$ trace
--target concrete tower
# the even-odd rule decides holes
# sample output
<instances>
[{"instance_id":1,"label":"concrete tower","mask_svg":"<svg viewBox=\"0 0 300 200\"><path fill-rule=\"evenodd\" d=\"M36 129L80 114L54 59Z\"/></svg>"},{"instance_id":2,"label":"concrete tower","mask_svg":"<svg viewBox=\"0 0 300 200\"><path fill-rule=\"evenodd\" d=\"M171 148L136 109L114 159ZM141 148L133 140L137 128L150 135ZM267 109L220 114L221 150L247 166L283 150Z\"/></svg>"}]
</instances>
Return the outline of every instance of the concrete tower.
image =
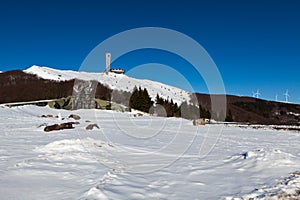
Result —
<instances>
[{"instance_id":1,"label":"concrete tower","mask_svg":"<svg viewBox=\"0 0 300 200\"><path fill-rule=\"evenodd\" d=\"M111 53L106 53L106 73L107 75L109 71L110 73L110 67L111 57Z\"/></svg>"}]
</instances>

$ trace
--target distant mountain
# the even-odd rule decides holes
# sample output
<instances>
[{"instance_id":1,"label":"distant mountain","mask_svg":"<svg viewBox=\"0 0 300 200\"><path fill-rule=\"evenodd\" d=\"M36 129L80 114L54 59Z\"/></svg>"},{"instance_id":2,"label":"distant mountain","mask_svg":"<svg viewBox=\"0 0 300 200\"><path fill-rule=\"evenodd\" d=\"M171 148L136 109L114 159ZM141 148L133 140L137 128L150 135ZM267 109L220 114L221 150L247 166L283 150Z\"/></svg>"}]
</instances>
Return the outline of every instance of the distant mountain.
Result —
<instances>
[{"instance_id":1,"label":"distant mountain","mask_svg":"<svg viewBox=\"0 0 300 200\"><path fill-rule=\"evenodd\" d=\"M251 97L243 97L231 95L226 95L227 105L227 110L226 115L228 121L239 122L244 122L266 124L285 124L300 125L300 105L281 102L269 101L255 98ZM211 109L211 103L210 96L216 96L213 98L221 98L221 95L196 94L199 104L203 107L207 109Z\"/></svg>"},{"instance_id":2,"label":"distant mountain","mask_svg":"<svg viewBox=\"0 0 300 200\"><path fill-rule=\"evenodd\" d=\"M33 66L23 71L17 70L0 73L0 103L17 102L51 99L55 99L65 97L72 96L75 79L88 80L94 80L98 82L97 89L95 97L100 99L107 100L115 99L111 95L115 93L111 91L121 91L121 93L116 93L120 99L123 93L127 95L136 87L146 88L154 102L157 94L164 99L172 100L179 105L184 102L191 102L191 94L181 89L157 82L148 80L143 80L132 78L122 74L108 73L110 74L100 73L93 73L51 69L46 67ZM226 95L227 103L227 109L224 113L227 121L242 122L269 124L299 124L300 112L300 105L269 101L248 97L241 97L230 95ZM196 96L201 107L211 111L211 95L197 93ZM221 95L213 95L217 98L221 98Z\"/></svg>"}]
</instances>

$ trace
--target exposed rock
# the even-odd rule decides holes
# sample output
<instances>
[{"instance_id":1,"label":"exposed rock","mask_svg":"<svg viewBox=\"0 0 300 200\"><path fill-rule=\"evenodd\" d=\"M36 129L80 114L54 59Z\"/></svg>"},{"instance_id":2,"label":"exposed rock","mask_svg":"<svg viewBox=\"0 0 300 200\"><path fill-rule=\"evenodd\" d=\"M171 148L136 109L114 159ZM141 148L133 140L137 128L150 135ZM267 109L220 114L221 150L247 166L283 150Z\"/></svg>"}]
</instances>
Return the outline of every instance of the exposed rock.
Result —
<instances>
[{"instance_id":1,"label":"exposed rock","mask_svg":"<svg viewBox=\"0 0 300 200\"><path fill-rule=\"evenodd\" d=\"M53 118L53 115L49 114L47 115L43 115L40 117L45 118Z\"/></svg>"},{"instance_id":2,"label":"exposed rock","mask_svg":"<svg viewBox=\"0 0 300 200\"><path fill-rule=\"evenodd\" d=\"M86 128L86 130L93 130L94 128L94 127L98 129L99 129L99 126L96 124L89 124Z\"/></svg>"},{"instance_id":3,"label":"exposed rock","mask_svg":"<svg viewBox=\"0 0 300 200\"><path fill-rule=\"evenodd\" d=\"M202 119L195 119L193 120L193 124L194 126L205 125L206 123L205 119L201 118Z\"/></svg>"},{"instance_id":4,"label":"exposed rock","mask_svg":"<svg viewBox=\"0 0 300 200\"><path fill-rule=\"evenodd\" d=\"M48 132L56 130L60 130L60 125L56 124L53 125L47 126L44 128L45 133L46 132Z\"/></svg>"},{"instance_id":5,"label":"exposed rock","mask_svg":"<svg viewBox=\"0 0 300 200\"><path fill-rule=\"evenodd\" d=\"M60 124L60 129L69 129L73 128L73 123L71 122L67 122L69 123L64 123Z\"/></svg>"},{"instance_id":6,"label":"exposed rock","mask_svg":"<svg viewBox=\"0 0 300 200\"><path fill-rule=\"evenodd\" d=\"M52 101L48 102L48 106L51 108L62 109L71 110L72 106L72 100L71 96L67 96L69 97L57 99Z\"/></svg>"},{"instance_id":7,"label":"exposed rock","mask_svg":"<svg viewBox=\"0 0 300 200\"><path fill-rule=\"evenodd\" d=\"M50 114L46 115L41 115L42 118L57 118L62 120L65 118L62 118L60 112L59 115L54 116Z\"/></svg>"},{"instance_id":8,"label":"exposed rock","mask_svg":"<svg viewBox=\"0 0 300 200\"><path fill-rule=\"evenodd\" d=\"M39 124L38 128L49 125L46 123L44 123L40 125Z\"/></svg>"},{"instance_id":9,"label":"exposed rock","mask_svg":"<svg viewBox=\"0 0 300 200\"><path fill-rule=\"evenodd\" d=\"M133 117L140 117L144 115L141 113L137 113L133 115L135 116Z\"/></svg>"},{"instance_id":10,"label":"exposed rock","mask_svg":"<svg viewBox=\"0 0 300 200\"><path fill-rule=\"evenodd\" d=\"M71 118L72 118L76 120L80 120L82 118L80 116L75 114L72 114L68 117Z\"/></svg>"},{"instance_id":11,"label":"exposed rock","mask_svg":"<svg viewBox=\"0 0 300 200\"><path fill-rule=\"evenodd\" d=\"M68 123L56 124L48 126L47 125L44 129L45 132L55 131L56 130L71 129L73 128L73 124L78 124L74 122L66 122Z\"/></svg>"}]
</instances>

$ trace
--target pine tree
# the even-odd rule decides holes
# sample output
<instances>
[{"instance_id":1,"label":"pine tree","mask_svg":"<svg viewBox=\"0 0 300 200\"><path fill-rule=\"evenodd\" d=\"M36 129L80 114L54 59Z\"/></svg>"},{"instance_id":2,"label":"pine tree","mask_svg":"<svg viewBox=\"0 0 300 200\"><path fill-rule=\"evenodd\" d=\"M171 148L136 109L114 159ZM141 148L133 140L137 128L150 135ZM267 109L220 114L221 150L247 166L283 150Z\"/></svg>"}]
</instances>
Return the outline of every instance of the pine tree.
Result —
<instances>
[{"instance_id":1,"label":"pine tree","mask_svg":"<svg viewBox=\"0 0 300 200\"><path fill-rule=\"evenodd\" d=\"M233 122L233 118L231 110L229 109L228 113L225 119L226 122Z\"/></svg>"},{"instance_id":2,"label":"pine tree","mask_svg":"<svg viewBox=\"0 0 300 200\"><path fill-rule=\"evenodd\" d=\"M129 107L135 109L148 113L153 104L146 88L145 87L143 91L140 86L138 90L136 87L135 87L131 97L130 98L129 103Z\"/></svg>"},{"instance_id":3,"label":"pine tree","mask_svg":"<svg viewBox=\"0 0 300 200\"><path fill-rule=\"evenodd\" d=\"M138 90L135 86L132 93L132 94L129 100L129 108L136 108L138 107L137 103L138 95L139 97Z\"/></svg>"},{"instance_id":4,"label":"pine tree","mask_svg":"<svg viewBox=\"0 0 300 200\"><path fill-rule=\"evenodd\" d=\"M156 100L156 104L158 104L163 105L164 103L164 99L160 97L159 96L157 93Z\"/></svg>"}]
</instances>

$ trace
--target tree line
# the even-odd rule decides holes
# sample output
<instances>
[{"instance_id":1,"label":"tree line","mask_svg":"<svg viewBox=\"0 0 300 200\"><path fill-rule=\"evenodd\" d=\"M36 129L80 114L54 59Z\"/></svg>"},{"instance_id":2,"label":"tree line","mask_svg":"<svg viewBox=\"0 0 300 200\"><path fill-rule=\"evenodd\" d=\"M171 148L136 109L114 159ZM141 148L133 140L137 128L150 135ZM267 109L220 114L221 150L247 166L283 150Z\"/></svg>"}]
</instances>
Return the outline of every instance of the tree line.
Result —
<instances>
[{"instance_id":1,"label":"tree line","mask_svg":"<svg viewBox=\"0 0 300 200\"><path fill-rule=\"evenodd\" d=\"M200 105L198 106L189 104L188 102L183 102L180 106L176 103L174 103L173 99L164 99L157 94L155 101L155 102L151 100L151 97L150 97L146 88L142 89L140 86L139 88L135 87L129 100L129 108L139 110L146 113L155 114L159 116L174 117L182 117L188 119L206 118L210 119L211 118L211 114L209 110L207 110Z\"/></svg>"}]
</instances>

